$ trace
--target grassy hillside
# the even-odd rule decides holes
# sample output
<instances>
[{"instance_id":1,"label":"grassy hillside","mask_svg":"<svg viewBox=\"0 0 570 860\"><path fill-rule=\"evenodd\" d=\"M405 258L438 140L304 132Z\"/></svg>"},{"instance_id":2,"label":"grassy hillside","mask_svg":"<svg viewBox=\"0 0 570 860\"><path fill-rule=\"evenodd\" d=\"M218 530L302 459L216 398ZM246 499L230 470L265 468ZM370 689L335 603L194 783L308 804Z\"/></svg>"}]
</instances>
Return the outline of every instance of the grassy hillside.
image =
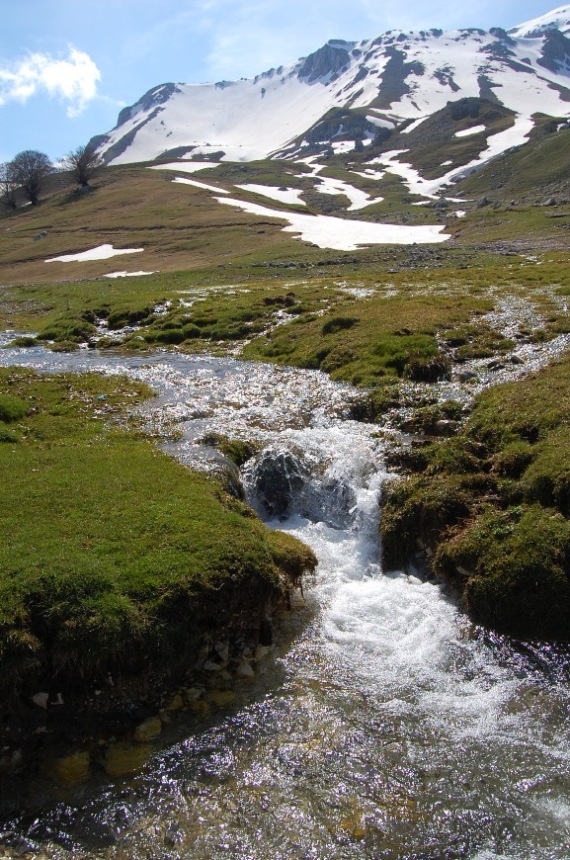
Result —
<instances>
[{"instance_id":1,"label":"grassy hillside","mask_svg":"<svg viewBox=\"0 0 570 860\"><path fill-rule=\"evenodd\" d=\"M467 196L485 196L505 203L514 200L522 206L538 202L545 202L545 198L553 196L561 198L557 202L566 203L566 209L570 203L570 129L562 129L558 132L544 133L515 151L499 157L458 184L457 188Z\"/></svg>"},{"instance_id":2,"label":"grassy hillside","mask_svg":"<svg viewBox=\"0 0 570 860\"><path fill-rule=\"evenodd\" d=\"M283 221L266 216L251 215L217 203L209 191L173 182L174 173L134 165L102 169L89 193L76 192L63 174L52 177L38 206L0 213L0 284L65 282L100 277L118 270L159 272L215 270L224 267L245 269L285 262L294 267L322 266L347 256L358 265L389 263L394 254L405 260L411 249L376 246L345 254L315 247L282 232ZM568 196L568 130L542 138L496 161L463 182L453 192L465 195L467 216L460 220L447 207L418 206L401 179L388 171L379 182L358 174L373 151L329 159L321 175L342 179L384 201L357 212L348 212L348 198L320 194L314 180L306 178L307 167L283 162L263 162L247 165L222 164L193 177L277 210L278 204L234 187L239 184L256 183L304 189L308 213L329 212L341 217L405 224L442 224L454 238L451 244L471 245L502 241L524 242L529 247L564 247L568 219L562 207L532 207L532 202L547 193L558 195L560 206ZM140 253L87 262L45 262L48 258L84 251L107 242L118 248L143 248ZM499 207L476 208L477 199L485 194ZM466 139L453 145L467 146ZM516 193L516 206L510 203Z\"/></svg>"},{"instance_id":3,"label":"grassy hillside","mask_svg":"<svg viewBox=\"0 0 570 860\"><path fill-rule=\"evenodd\" d=\"M280 223L243 213L215 203L209 193L193 187L172 182L175 174L135 167L104 168L90 193L75 193L72 187L60 188L42 200L37 207L26 207L0 218L0 279L2 283L49 281L53 282L96 277L118 270L170 271L216 266L239 259L252 261L301 254L302 246L280 230ZM143 252L100 261L76 263L44 263L47 258L86 250L109 242L117 248L144 248ZM207 176L200 176L201 181L209 182Z\"/></svg>"}]
</instances>

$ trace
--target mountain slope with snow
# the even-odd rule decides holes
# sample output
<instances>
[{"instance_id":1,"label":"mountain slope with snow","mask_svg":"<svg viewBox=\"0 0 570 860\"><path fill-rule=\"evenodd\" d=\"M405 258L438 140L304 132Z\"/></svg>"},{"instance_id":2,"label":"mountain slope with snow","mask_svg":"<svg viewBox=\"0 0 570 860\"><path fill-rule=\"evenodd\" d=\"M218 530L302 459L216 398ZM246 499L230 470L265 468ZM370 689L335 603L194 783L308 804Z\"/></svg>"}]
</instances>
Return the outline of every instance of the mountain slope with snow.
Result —
<instances>
[{"instance_id":1,"label":"mountain slope with snow","mask_svg":"<svg viewBox=\"0 0 570 860\"><path fill-rule=\"evenodd\" d=\"M525 143L533 133L538 115L556 118L560 124L570 118L570 5L506 31L499 28L459 30L446 33L435 29L410 33L392 30L376 39L358 43L333 41L291 67L273 69L252 79L201 85L163 84L146 93L136 104L122 111L116 128L94 140L106 161L112 165L168 158L195 158L243 162L272 157L297 158L314 153L360 151L373 143L390 152L400 148L405 133L413 154L405 159L413 163L414 130L452 104L467 105L474 111L472 127L448 127L445 133L449 144L471 134L478 148L466 147L462 162L458 155L453 168L482 163L508 148ZM476 105L496 105L504 125L493 129L477 120ZM396 147L389 139L399 138Z\"/></svg>"},{"instance_id":2,"label":"mountain slope with snow","mask_svg":"<svg viewBox=\"0 0 570 860\"><path fill-rule=\"evenodd\" d=\"M570 4L557 8L542 16L531 20L511 29L508 33L515 39L534 38L541 35L545 35L548 30L557 29L566 35L570 34Z\"/></svg>"}]
</instances>

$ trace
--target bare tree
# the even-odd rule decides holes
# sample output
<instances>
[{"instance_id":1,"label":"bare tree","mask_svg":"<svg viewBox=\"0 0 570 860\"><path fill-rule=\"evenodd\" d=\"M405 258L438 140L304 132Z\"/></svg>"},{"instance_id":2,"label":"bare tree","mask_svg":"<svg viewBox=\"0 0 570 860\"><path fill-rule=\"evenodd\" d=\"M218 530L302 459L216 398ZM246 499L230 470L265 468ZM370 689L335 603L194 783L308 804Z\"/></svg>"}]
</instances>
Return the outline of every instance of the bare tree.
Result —
<instances>
[{"instance_id":1,"label":"bare tree","mask_svg":"<svg viewBox=\"0 0 570 860\"><path fill-rule=\"evenodd\" d=\"M46 178L55 169L47 155L37 151L27 150L18 154L9 164L9 170L15 185L21 188L23 193L33 206L39 202L39 195Z\"/></svg>"},{"instance_id":2,"label":"bare tree","mask_svg":"<svg viewBox=\"0 0 570 860\"><path fill-rule=\"evenodd\" d=\"M67 154L62 161L62 169L69 171L77 183L83 188L89 188L89 181L103 164L102 160L93 147L88 146L80 146L75 150Z\"/></svg>"},{"instance_id":3,"label":"bare tree","mask_svg":"<svg viewBox=\"0 0 570 860\"><path fill-rule=\"evenodd\" d=\"M15 182L13 177L10 163L0 163L0 202L7 207L14 210L17 208L16 191L17 185Z\"/></svg>"}]
</instances>

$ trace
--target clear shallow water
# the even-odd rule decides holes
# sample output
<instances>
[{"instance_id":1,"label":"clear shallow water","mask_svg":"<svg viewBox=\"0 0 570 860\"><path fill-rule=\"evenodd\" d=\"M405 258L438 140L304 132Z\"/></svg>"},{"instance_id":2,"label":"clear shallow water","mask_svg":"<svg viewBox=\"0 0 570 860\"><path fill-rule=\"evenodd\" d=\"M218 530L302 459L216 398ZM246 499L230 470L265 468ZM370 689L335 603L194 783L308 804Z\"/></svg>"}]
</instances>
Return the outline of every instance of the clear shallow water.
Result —
<instances>
[{"instance_id":1,"label":"clear shallow water","mask_svg":"<svg viewBox=\"0 0 570 860\"><path fill-rule=\"evenodd\" d=\"M90 352L55 354L35 350L0 352L0 364L18 363L42 369L122 371L146 380L160 391L150 419L159 428L175 425L183 438L167 446L184 460L208 467L216 457L193 442L209 429L258 440L264 447L256 463L247 464L243 478L253 504L263 513L262 462L277 464L295 486L284 518L269 524L292 532L315 548L321 564L299 612L288 621L293 644L280 651L240 707L203 730L193 730L153 757L141 772L114 785L85 786L81 803L45 802L45 810L34 823L26 816L10 825L29 848L41 846L49 857L132 858L241 858L255 860L358 858L434 860L468 857L477 860L559 860L570 857L569 688L564 655L551 649L518 647L476 631L437 585L401 574L381 572L377 536L383 470L378 428L357 424L341 417L348 392L320 375L234 361L171 355L128 358Z\"/></svg>"}]
</instances>

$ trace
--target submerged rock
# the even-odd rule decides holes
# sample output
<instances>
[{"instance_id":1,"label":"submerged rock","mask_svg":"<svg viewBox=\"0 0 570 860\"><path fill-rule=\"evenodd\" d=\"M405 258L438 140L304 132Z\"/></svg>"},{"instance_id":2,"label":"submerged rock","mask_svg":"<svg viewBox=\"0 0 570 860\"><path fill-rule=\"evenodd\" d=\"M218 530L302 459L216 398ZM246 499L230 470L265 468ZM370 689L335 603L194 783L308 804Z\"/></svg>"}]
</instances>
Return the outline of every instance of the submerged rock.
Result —
<instances>
[{"instance_id":1,"label":"submerged rock","mask_svg":"<svg viewBox=\"0 0 570 860\"><path fill-rule=\"evenodd\" d=\"M156 717L150 717L144 721L135 728L134 735L135 740L139 743L147 743L157 738L162 733L162 723L159 717L155 716Z\"/></svg>"},{"instance_id":2,"label":"submerged rock","mask_svg":"<svg viewBox=\"0 0 570 860\"><path fill-rule=\"evenodd\" d=\"M89 774L91 761L89 752L85 751L78 751L58 760L55 762L54 771L56 777L59 782L65 785L71 785L82 782L88 778Z\"/></svg>"},{"instance_id":3,"label":"submerged rock","mask_svg":"<svg viewBox=\"0 0 570 860\"><path fill-rule=\"evenodd\" d=\"M307 479L306 469L290 451L277 451L270 449L263 453L256 466L253 476L253 488L252 492L255 504L268 518L285 517L290 513L292 500L303 490Z\"/></svg>"},{"instance_id":4,"label":"submerged rock","mask_svg":"<svg viewBox=\"0 0 570 860\"><path fill-rule=\"evenodd\" d=\"M106 773L110 776L116 777L123 776L137 770L145 764L150 754L151 748L148 744L139 743L135 744L126 742L119 742L110 745L107 749L102 762L103 767Z\"/></svg>"}]
</instances>

